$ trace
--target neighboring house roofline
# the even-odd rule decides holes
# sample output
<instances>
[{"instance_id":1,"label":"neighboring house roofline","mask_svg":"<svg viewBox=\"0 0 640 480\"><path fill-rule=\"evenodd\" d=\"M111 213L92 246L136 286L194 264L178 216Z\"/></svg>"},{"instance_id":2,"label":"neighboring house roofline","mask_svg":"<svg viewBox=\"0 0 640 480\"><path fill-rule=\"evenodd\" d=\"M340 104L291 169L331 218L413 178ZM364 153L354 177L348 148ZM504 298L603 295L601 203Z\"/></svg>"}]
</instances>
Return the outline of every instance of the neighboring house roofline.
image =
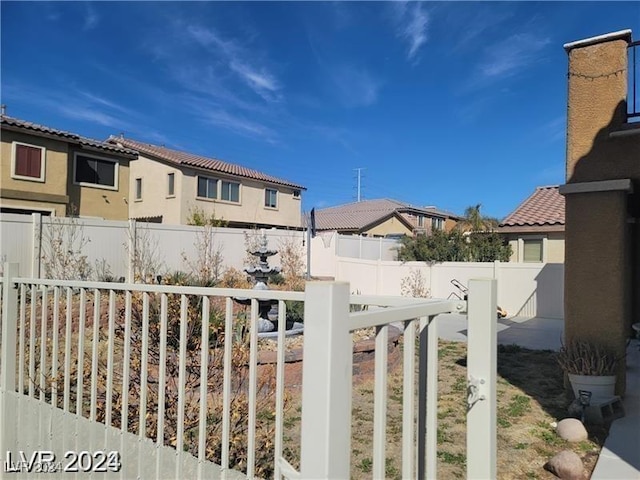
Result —
<instances>
[{"instance_id":1,"label":"neighboring house roofline","mask_svg":"<svg viewBox=\"0 0 640 480\"><path fill-rule=\"evenodd\" d=\"M178 167L184 167L205 172L211 172L236 178L241 177L274 185L278 185L300 190L307 190L304 186L251 169L242 166L217 159L193 154L124 137L110 136L107 142L135 150L139 155L143 155L155 161L159 161Z\"/></svg>"},{"instance_id":2,"label":"neighboring house roofline","mask_svg":"<svg viewBox=\"0 0 640 480\"><path fill-rule=\"evenodd\" d=\"M514 227L533 227L538 229L551 226L557 229L556 231L564 230L565 218L565 204L564 197L560 194L558 185L538 186L531 195L530 195L509 214L503 220L498 226L498 231L506 233L508 231L516 232Z\"/></svg>"},{"instance_id":3,"label":"neighboring house roofline","mask_svg":"<svg viewBox=\"0 0 640 480\"><path fill-rule=\"evenodd\" d=\"M90 150L102 153L106 153L126 157L132 159L136 158L137 154L134 150L82 136L74 133L30 122L5 115L0 115L0 128L3 130L12 131L65 142L77 145L86 150Z\"/></svg>"},{"instance_id":4,"label":"neighboring house roofline","mask_svg":"<svg viewBox=\"0 0 640 480\"><path fill-rule=\"evenodd\" d=\"M395 216L411 231L422 228L414 224L406 215L421 215L428 218L439 218L446 219L447 215L432 208L417 207L412 205L388 198L382 198L349 203L316 210L317 231L364 231Z\"/></svg>"}]
</instances>

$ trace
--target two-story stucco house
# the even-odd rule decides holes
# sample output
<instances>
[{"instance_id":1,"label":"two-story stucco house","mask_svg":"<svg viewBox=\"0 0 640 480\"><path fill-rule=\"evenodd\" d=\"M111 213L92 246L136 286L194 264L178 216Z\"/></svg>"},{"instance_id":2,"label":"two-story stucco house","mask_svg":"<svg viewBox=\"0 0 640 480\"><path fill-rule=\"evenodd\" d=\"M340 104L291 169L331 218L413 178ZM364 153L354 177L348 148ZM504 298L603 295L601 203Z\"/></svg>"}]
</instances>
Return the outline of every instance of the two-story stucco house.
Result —
<instances>
[{"instance_id":1,"label":"two-story stucco house","mask_svg":"<svg viewBox=\"0 0 640 480\"><path fill-rule=\"evenodd\" d=\"M129 216L128 194L129 190L129 162L137 157L135 152L123 147L83 137L77 134L10 117L2 114L0 118L1 145L0 190L0 211L7 213L37 213L60 216L75 215L125 221Z\"/></svg>"},{"instance_id":2,"label":"two-story stucco house","mask_svg":"<svg viewBox=\"0 0 640 480\"><path fill-rule=\"evenodd\" d=\"M128 138L111 136L108 141L112 145L135 150L139 157L131 163L130 200L130 218L172 224L186 224L195 210L224 221L231 227L272 227L301 228L302 222L301 193L305 187L243 166L146 143Z\"/></svg>"}]
</instances>

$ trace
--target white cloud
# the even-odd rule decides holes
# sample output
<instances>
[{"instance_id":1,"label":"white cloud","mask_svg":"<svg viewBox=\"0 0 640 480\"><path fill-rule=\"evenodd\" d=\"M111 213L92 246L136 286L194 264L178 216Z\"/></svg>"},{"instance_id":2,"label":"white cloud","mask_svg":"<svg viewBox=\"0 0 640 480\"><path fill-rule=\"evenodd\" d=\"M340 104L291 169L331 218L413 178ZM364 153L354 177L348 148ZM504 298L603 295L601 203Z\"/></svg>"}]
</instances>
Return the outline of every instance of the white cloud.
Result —
<instances>
[{"instance_id":1,"label":"white cloud","mask_svg":"<svg viewBox=\"0 0 640 480\"><path fill-rule=\"evenodd\" d=\"M407 59L415 61L420 48L427 42L427 30L429 23L429 15L423 8L423 2L398 2L393 4L396 10L397 28L396 34L408 43Z\"/></svg>"},{"instance_id":2,"label":"white cloud","mask_svg":"<svg viewBox=\"0 0 640 480\"><path fill-rule=\"evenodd\" d=\"M332 79L336 87L340 99L345 106L350 107L359 107L372 105L377 101L378 95L382 82L377 79L366 70L349 65L334 68L331 72Z\"/></svg>"},{"instance_id":3,"label":"white cloud","mask_svg":"<svg viewBox=\"0 0 640 480\"><path fill-rule=\"evenodd\" d=\"M223 38L214 28L206 28L196 25L188 25L185 31L199 44L204 47L232 72L256 94L268 102L281 101L281 86L276 78L264 65L260 65L250 50L244 47L238 41Z\"/></svg>"},{"instance_id":4,"label":"white cloud","mask_svg":"<svg viewBox=\"0 0 640 480\"><path fill-rule=\"evenodd\" d=\"M86 8L83 29L86 30L90 30L96 27L100 18L92 6L90 2L86 2L85 5Z\"/></svg>"},{"instance_id":5,"label":"white cloud","mask_svg":"<svg viewBox=\"0 0 640 480\"><path fill-rule=\"evenodd\" d=\"M486 78L497 77L503 78L513 75L526 68L533 63L540 59L540 53L544 47L550 43L550 39L545 37L537 37L529 33L517 33L497 43L490 46L485 49L485 57L479 66L480 73Z\"/></svg>"}]
</instances>

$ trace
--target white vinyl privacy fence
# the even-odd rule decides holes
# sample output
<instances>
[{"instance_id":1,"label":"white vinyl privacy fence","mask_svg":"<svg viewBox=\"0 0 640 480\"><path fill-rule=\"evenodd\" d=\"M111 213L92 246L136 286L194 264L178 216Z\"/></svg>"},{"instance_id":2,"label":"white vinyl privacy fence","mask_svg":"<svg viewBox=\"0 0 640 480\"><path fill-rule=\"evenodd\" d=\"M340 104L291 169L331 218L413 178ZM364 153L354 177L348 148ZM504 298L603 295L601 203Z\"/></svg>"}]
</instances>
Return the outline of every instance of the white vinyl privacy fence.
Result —
<instances>
[{"instance_id":1,"label":"white vinyl privacy fence","mask_svg":"<svg viewBox=\"0 0 640 480\"><path fill-rule=\"evenodd\" d=\"M373 477L384 478L387 410L387 342L389 325L400 323L404 331L403 365L402 478L436 478L437 428L438 314L469 311L467 478L496 478L496 280L471 280L468 301L350 295L350 285L339 282L309 282L305 292L261 291L153 285L47 280L19 277L17 264L7 264L2 279L2 314L0 370L0 451L13 459L33 458L34 452L53 470L46 478L66 478L70 468L128 478L350 478L350 459L353 331L371 326L376 328L373 457ZM300 458L294 458L282 448L287 426L284 421L286 301L304 301L305 320ZM258 302L266 296L279 304L277 364L266 383L258 364ZM239 297L252 299L246 311L232 300ZM259 426L273 414L274 428L263 430ZM365 311L349 312L352 304L369 306ZM237 414L247 421L238 425Z\"/></svg>"},{"instance_id":2,"label":"white vinyl privacy fence","mask_svg":"<svg viewBox=\"0 0 640 480\"><path fill-rule=\"evenodd\" d=\"M354 292L376 295L408 295L407 291L417 287L419 282L432 298L450 298L463 297L463 293L453 285L452 280L456 280L466 287L470 278L495 278L498 282L498 305L507 310L509 316L556 318L560 319L564 318L564 264L481 262L446 262L430 264L426 262L392 262L337 258L335 279L349 282Z\"/></svg>"},{"instance_id":3,"label":"white vinyl privacy fence","mask_svg":"<svg viewBox=\"0 0 640 480\"><path fill-rule=\"evenodd\" d=\"M11 259L18 261L26 273L37 278L46 278L46 263L51 254L51 244L61 240L65 242L72 238L71 247L84 257L92 271L90 278L99 279L107 273L114 278L131 278L131 270L137 254L154 264L159 274L189 270L189 263L197 261L204 228L195 226L158 224L132 221L113 221L98 219L43 216L39 214L25 215L0 213L0 261ZM337 256L374 260L394 260L397 256L397 241L388 239L343 235L332 232L323 232L311 240L311 266L313 276L333 277ZM215 250L220 250L224 267L232 267L240 270L246 266L245 235L256 235L259 231L248 229L224 228L220 227L209 230ZM291 242L299 247L299 252L306 265L307 249L305 232L275 229L262 230L268 238L269 248L278 249L285 242ZM281 259L277 255L269 260L275 265L279 265Z\"/></svg>"}]
</instances>

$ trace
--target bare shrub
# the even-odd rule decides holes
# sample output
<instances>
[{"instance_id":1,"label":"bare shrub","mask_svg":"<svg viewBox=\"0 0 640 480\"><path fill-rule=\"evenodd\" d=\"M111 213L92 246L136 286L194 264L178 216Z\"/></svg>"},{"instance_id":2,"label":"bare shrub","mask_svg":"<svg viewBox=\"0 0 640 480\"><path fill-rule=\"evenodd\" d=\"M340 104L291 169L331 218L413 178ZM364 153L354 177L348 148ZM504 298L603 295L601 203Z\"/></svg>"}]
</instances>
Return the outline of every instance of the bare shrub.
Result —
<instances>
[{"instance_id":1,"label":"bare shrub","mask_svg":"<svg viewBox=\"0 0 640 480\"><path fill-rule=\"evenodd\" d=\"M278 251L280 255L281 268L281 272L284 278L284 285L286 289L296 291L304 290L304 272L305 262L301 244L297 238L291 236L280 239L278 243Z\"/></svg>"},{"instance_id":2,"label":"bare shrub","mask_svg":"<svg viewBox=\"0 0 640 480\"><path fill-rule=\"evenodd\" d=\"M162 258L162 254L158 244L158 239L153 236L148 226L138 226L137 223L134 232L128 231L129 241L125 243L125 249L129 257L132 257L134 278L134 282L153 283L158 275L162 275L165 268ZM129 250L133 244L133 253Z\"/></svg>"},{"instance_id":3,"label":"bare shrub","mask_svg":"<svg viewBox=\"0 0 640 480\"><path fill-rule=\"evenodd\" d=\"M232 267L230 267L225 270L220 279L219 287L227 288L250 289L252 285L247 274L239 270Z\"/></svg>"},{"instance_id":4,"label":"bare shrub","mask_svg":"<svg viewBox=\"0 0 640 480\"><path fill-rule=\"evenodd\" d=\"M401 293L403 296L420 298L430 298L430 292L426 285L426 280L421 271L417 269L410 269L409 275L401 279Z\"/></svg>"},{"instance_id":5,"label":"bare shrub","mask_svg":"<svg viewBox=\"0 0 640 480\"><path fill-rule=\"evenodd\" d=\"M42 261L45 277L50 278L69 280L87 280L91 275L91 267L87 255L83 255L83 249L91 240L84 235L84 227L76 217L50 217L48 223L44 223L41 236L42 246Z\"/></svg>"},{"instance_id":6,"label":"bare shrub","mask_svg":"<svg viewBox=\"0 0 640 480\"><path fill-rule=\"evenodd\" d=\"M183 261L189 270L191 275L198 285L205 286L210 286L214 285L218 282L221 275L223 262L222 247L216 244L214 228L211 224L207 223L196 232L194 243L196 254L195 260L190 259L184 250L181 254Z\"/></svg>"}]
</instances>

